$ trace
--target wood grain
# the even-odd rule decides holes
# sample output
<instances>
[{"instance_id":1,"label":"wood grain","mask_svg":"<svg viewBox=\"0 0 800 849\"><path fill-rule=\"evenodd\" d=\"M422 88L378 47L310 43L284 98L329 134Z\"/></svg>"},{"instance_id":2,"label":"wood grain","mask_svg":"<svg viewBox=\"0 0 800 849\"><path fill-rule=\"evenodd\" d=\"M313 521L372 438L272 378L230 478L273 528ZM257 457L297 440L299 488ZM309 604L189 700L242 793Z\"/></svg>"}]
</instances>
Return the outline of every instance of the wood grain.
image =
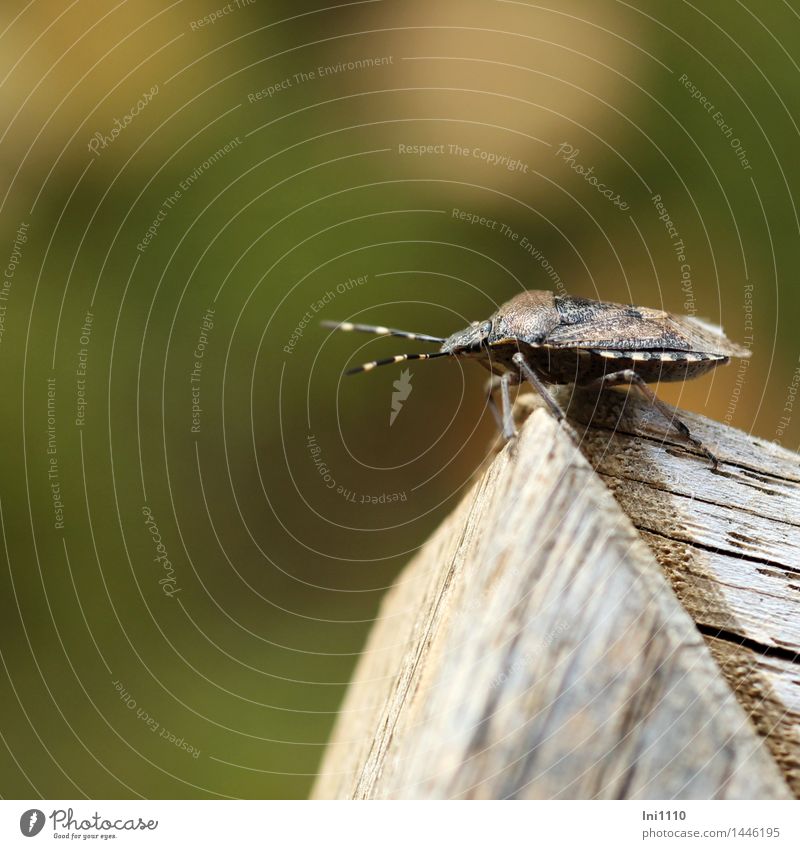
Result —
<instances>
[{"instance_id":1,"label":"wood grain","mask_svg":"<svg viewBox=\"0 0 800 849\"><path fill-rule=\"evenodd\" d=\"M798 670L790 655L797 647L796 602L782 606L793 542L781 526L761 541L758 516L796 528L798 483L783 454L699 419L690 421L727 461L716 475L676 438L666 442L645 405L606 391L601 399L572 396L573 422L581 448L537 403L515 446L503 449L478 477L472 490L422 549L385 600L339 717L315 790L317 798L785 798L796 779L797 755L791 689ZM735 495L746 502L749 524L737 523ZM717 511L705 491L719 482ZM774 574L759 574L765 558ZM648 439L631 436L638 429L652 434ZM686 611L663 576L665 571Z\"/></svg>"},{"instance_id":2,"label":"wood grain","mask_svg":"<svg viewBox=\"0 0 800 849\"><path fill-rule=\"evenodd\" d=\"M679 413L695 434L704 440L724 462L716 472L686 449L680 439L669 434L663 419L636 396L608 391L599 395L588 393L573 395L574 420L592 421L591 427L580 428L582 450L654 553L677 596L704 635L724 675L758 732L763 736L795 795L800 795L800 457L775 445L686 412Z\"/></svg>"}]
</instances>

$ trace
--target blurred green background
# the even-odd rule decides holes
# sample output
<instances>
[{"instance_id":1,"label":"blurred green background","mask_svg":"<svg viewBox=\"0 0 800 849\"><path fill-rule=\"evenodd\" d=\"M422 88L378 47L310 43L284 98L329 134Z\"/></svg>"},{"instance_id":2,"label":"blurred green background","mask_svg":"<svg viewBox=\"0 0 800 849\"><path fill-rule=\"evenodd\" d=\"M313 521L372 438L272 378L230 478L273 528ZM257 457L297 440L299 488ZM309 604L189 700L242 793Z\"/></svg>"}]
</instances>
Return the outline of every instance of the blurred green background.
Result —
<instances>
[{"instance_id":1,"label":"blurred green background","mask_svg":"<svg viewBox=\"0 0 800 849\"><path fill-rule=\"evenodd\" d=\"M329 336L319 319L358 319L446 336L525 288L562 288L574 294L690 312L718 323L754 354L700 381L660 388L662 398L796 450L800 441L798 307L798 147L800 15L797 3L559 2L549 9L526 2L383 0L304 7L268 1L140 3L4 3L0 15L2 218L2 507L0 792L6 797L301 797L307 795L349 677L386 587L456 501L494 439L480 369L449 362L412 364L409 396L390 426L395 368L341 382L346 365L427 346L355 335ZM586 168L621 198L616 206L574 167ZM468 223L458 210L497 224Z\"/></svg>"}]
</instances>

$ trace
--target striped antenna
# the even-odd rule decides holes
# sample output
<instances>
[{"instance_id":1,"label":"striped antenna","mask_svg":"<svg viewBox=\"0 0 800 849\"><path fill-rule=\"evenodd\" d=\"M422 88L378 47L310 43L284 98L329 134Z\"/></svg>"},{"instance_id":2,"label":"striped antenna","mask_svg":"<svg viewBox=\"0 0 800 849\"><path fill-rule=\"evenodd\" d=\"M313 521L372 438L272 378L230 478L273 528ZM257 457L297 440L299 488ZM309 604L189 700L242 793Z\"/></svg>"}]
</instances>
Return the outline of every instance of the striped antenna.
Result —
<instances>
[{"instance_id":1,"label":"striped antenna","mask_svg":"<svg viewBox=\"0 0 800 849\"><path fill-rule=\"evenodd\" d=\"M352 331L368 333L376 335L389 336L440 344L446 341L444 338L437 337L426 334L414 333L385 327L345 322L322 321L321 325L326 328L343 331Z\"/></svg>"},{"instance_id":2,"label":"striped antenna","mask_svg":"<svg viewBox=\"0 0 800 849\"><path fill-rule=\"evenodd\" d=\"M387 365L413 360L420 360L437 358L452 355L447 352L435 352L433 353L403 354L366 363L350 369L345 372L346 375L351 375L369 371L377 367Z\"/></svg>"}]
</instances>

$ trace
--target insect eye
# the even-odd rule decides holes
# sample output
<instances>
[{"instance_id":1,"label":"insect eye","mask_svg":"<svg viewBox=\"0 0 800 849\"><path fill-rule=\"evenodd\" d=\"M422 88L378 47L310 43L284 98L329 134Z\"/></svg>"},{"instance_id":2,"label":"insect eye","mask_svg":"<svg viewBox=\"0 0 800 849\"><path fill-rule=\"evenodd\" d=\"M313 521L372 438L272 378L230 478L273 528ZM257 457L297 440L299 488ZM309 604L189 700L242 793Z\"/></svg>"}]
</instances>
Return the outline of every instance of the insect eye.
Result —
<instances>
[{"instance_id":1,"label":"insect eye","mask_svg":"<svg viewBox=\"0 0 800 849\"><path fill-rule=\"evenodd\" d=\"M486 321L479 326L479 335L477 340L473 346L475 350L479 350L486 345L489 336L491 332L492 326L491 321Z\"/></svg>"}]
</instances>

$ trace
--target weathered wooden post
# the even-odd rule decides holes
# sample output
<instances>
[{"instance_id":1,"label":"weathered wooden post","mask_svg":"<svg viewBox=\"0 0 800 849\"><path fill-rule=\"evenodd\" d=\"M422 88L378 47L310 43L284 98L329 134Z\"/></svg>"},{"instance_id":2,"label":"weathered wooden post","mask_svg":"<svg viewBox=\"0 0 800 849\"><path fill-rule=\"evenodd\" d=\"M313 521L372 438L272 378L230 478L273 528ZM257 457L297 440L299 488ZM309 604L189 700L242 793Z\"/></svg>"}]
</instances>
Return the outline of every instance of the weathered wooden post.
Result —
<instances>
[{"instance_id":1,"label":"weathered wooden post","mask_svg":"<svg viewBox=\"0 0 800 849\"><path fill-rule=\"evenodd\" d=\"M796 455L700 417L683 414L694 431L723 461L719 470L664 429L664 421L635 396L609 392L571 395L571 436L531 395L517 401L534 408L515 447L502 450L477 478L471 491L431 538L387 595L347 696L315 789L317 798L784 798L800 792L800 466Z\"/></svg>"}]
</instances>

